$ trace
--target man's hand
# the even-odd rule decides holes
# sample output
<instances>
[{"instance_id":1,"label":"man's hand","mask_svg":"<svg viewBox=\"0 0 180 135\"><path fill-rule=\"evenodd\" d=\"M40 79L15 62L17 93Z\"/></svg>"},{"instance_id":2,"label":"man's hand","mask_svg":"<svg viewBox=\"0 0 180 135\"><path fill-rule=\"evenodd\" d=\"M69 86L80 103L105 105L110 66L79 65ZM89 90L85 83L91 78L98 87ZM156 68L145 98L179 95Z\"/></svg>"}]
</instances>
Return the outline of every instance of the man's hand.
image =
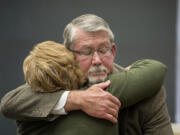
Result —
<instances>
[{"instance_id":1,"label":"man's hand","mask_svg":"<svg viewBox=\"0 0 180 135\"><path fill-rule=\"evenodd\" d=\"M66 111L77 110L81 110L93 117L106 119L114 123L116 123L120 106L120 102L117 98L113 96L108 92L104 91L104 89L110 85L110 81L109 81L101 83L97 84L96 84L92 86L86 90L82 91L72 91L69 93L65 107L64 107Z\"/></svg>"}]
</instances>

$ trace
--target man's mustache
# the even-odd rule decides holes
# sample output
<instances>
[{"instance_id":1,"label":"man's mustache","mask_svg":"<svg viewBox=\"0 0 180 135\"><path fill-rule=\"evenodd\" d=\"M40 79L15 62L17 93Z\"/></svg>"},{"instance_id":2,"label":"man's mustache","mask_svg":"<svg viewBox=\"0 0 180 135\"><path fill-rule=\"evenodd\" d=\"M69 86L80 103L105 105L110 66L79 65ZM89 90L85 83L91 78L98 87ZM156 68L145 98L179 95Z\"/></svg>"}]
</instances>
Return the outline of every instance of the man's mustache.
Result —
<instances>
[{"instance_id":1,"label":"man's mustache","mask_svg":"<svg viewBox=\"0 0 180 135\"><path fill-rule=\"evenodd\" d=\"M96 72L107 72L107 68L101 65L102 66L94 66L89 69L88 74Z\"/></svg>"}]
</instances>

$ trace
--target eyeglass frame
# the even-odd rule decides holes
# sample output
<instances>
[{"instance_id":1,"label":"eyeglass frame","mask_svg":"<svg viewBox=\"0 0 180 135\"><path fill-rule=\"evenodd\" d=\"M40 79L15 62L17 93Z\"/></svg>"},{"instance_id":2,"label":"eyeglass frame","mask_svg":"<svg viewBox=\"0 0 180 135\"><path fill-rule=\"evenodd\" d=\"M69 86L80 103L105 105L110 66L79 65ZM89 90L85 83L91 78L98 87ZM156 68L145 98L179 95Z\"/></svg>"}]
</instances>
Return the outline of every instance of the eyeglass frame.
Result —
<instances>
[{"instance_id":1,"label":"eyeglass frame","mask_svg":"<svg viewBox=\"0 0 180 135\"><path fill-rule=\"evenodd\" d=\"M98 48L97 50L91 48L90 54L85 54L81 51L74 50L70 48L67 49L74 53L79 54L79 55L88 57L93 56L95 52L97 52L99 56L105 56L106 53L111 52L112 52L112 46L105 51L107 52L102 53L100 49L102 48Z\"/></svg>"}]
</instances>

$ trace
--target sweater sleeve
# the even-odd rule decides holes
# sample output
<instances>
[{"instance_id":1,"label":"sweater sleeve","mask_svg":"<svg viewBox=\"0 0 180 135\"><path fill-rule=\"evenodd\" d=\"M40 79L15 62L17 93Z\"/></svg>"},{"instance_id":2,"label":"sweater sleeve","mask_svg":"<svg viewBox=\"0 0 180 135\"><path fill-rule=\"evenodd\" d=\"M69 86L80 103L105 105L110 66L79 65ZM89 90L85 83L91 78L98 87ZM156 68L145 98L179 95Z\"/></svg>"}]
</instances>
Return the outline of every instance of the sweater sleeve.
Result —
<instances>
[{"instance_id":1,"label":"sweater sleeve","mask_svg":"<svg viewBox=\"0 0 180 135\"><path fill-rule=\"evenodd\" d=\"M161 87L163 83L164 77L165 79L166 70L167 70L165 65L158 61L147 59L145 60L141 60L137 61L131 65L129 70L126 70L122 72L110 75L108 78L111 82L111 83L110 87L107 88L107 92L108 91L115 96L121 101L122 105L121 109L132 105L146 98L151 96L157 92Z\"/></svg>"}]
</instances>

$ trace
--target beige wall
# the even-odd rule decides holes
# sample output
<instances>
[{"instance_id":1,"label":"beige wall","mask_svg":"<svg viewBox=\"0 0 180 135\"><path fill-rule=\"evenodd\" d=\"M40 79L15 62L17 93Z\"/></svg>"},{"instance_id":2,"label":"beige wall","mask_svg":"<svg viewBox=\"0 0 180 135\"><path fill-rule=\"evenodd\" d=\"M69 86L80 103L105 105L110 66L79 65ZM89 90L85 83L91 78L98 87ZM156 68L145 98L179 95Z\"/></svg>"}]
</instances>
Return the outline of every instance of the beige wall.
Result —
<instances>
[{"instance_id":1,"label":"beige wall","mask_svg":"<svg viewBox=\"0 0 180 135\"><path fill-rule=\"evenodd\" d=\"M173 128L174 135L180 135L180 124L172 124L172 128Z\"/></svg>"}]
</instances>

